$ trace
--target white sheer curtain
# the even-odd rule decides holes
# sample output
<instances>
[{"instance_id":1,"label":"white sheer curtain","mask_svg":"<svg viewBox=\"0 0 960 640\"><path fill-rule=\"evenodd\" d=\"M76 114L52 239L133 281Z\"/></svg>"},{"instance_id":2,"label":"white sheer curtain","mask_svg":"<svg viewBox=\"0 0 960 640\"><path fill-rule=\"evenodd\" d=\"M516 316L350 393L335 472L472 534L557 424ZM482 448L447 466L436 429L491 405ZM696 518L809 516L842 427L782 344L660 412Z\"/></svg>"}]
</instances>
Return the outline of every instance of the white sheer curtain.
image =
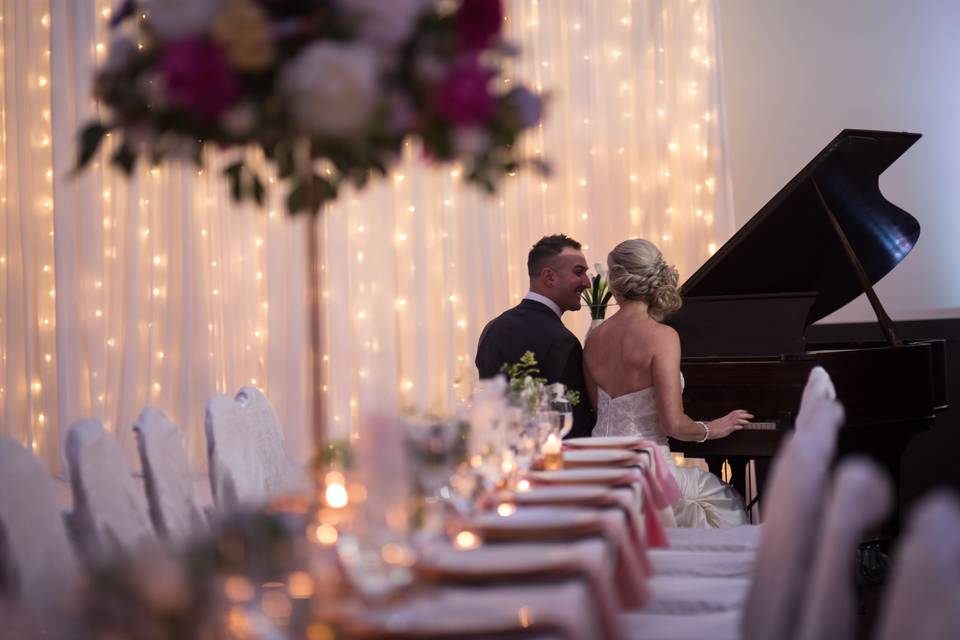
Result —
<instances>
[{"instance_id":1,"label":"white sheer curtain","mask_svg":"<svg viewBox=\"0 0 960 640\"><path fill-rule=\"evenodd\" d=\"M107 167L109 144L89 173L71 177L76 130L98 108L89 98L93 67L106 57L110 0L0 0L2 75L0 79L0 430L31 446L56 473L62 470L60 443L68 424L83 416L98 416L133 451L130 426L144 404L158 405L186 431L192 462L204 466L203 407L207 396L255 383L278 409L291 453L304 458L309 448L303 222L285 217L277 190L265 212L232 206L214 159L202 174L186 166L140 167L131 182ZM656 2L648 0L513 0L507 3L507 32L523 47L514 74L551 94L547 123L526 141L530 153L541 153L553 162L556 173L546 182L529 171L507 179L499 195L490 198L462 186L457 167L429 168L415 148L389 179L359 194L347 194L323 215L326 405L331 437L353 434L361 412L398 409L445 411L468 392L476 377L472 361L477 338L485 322L516 302L526 289L525 252L543 234L565 232L583 241L589 261L601 261L616 242L633 235L653 238L687 276L734 230L726 163L715 0ZM581 336L588 321L585 311L566 319Z\"/></svg>"},{"instance_id":2,"label":"white sheer curtain","mask_svg":"<svg viewBox=\"0 0 960 640\"><path fill-rule=\"evenodd\" d=\"M544 153L556 170L548 181L526 171L506 180L500 195L490 198L461 187L458 170L425 171L415 148L390 181L340 203L325 216L328 332L327 396L333 434L344 435L362 410L401 408L443 412L467 394L477 376L473 361L478 336L486 322L517 302L528 286L525 265L527 249L542 235L565 232L583 242L589 263L605 261L606 253L622 239L640 236L653 240L684 277L689 275L734 231L729 169L726 160L716 8L712 0L653 2L637 0L515 0L508 3L507 33L523 50L513 75L551 95L546 123L525 144L531 154ZM564 319L582 337L590 320L585 309Z\"/></svg>"},{"instance_id":3,"label":"white sheer curtain","mask_svg":"<svg viewBox=\"0 0 960 640\"><path fill-rule=\"evenodd\" d=\"M186 431L190 455L198 467L204 465L203 412L206 397L217 392L232 392L245 384L255 384L269 394L288 429L290 451L309 451L304 354L306 327L303 309L303 222L286 220L279 205L259 213L231 205L219 173L217 157L203 173L188 166L140 167L131 181L108 167L109 144L88 173L72 176L77 129L98 110L90 98L95 61L104 61L109 35L106 20L115 1L73 1L5 0L2 4L3 61L0 154L0 429L32 447L56 473L62 470L60 446L68 425L82 416L97 416L120 437L130 455L135 451L130 427L145 404L158 405Z\"/></svg>"}]
</instances>

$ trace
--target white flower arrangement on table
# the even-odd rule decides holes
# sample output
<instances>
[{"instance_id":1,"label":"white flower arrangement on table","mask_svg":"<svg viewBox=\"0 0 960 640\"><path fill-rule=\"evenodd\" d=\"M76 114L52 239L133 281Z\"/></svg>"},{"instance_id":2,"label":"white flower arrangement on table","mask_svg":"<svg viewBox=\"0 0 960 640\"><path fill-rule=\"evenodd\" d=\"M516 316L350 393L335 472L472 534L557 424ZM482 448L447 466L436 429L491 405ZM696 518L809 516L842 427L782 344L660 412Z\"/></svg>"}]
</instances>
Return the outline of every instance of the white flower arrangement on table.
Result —
<instances>
[{"instance_id":1,"label":"white flower arrangement on table","mask_svg":"<svg viewBox=\"0 0 960 640\"><path fill-rule=\"evenodd\" d=\"M107 134L111 132L111 162L130 174L140 157L156 165L168 158L187 157L202 167L205 149L259 149L288 186L287 208L291 212L315 212L347 183L362 188L372 174L385 175L400 156L406 140L419 139L426 157L437 162L462 161L465 179L493 192L499 179L526 164L546 173L545 161L520 157L516 144L521 133L541 121L543 100L521 83L505 83L501 66L516 50L501 40L503 9L499 0L122 0L110 19L114 32L107 62L96 72L93 94L109 111L107 118L88 123L79 136L78 169L91 161ZM241 158L224 169L235 200L264 201L266 185L258 170Z\"/></svg>"},{"instance_id":2,"label":"white flower arrangement on table","mask_svg":"<svg viewBox=\"0 0 960 640\"><path fill-rule=\"evenodd\" d=\"M591 277L591 287L583 291L581 295L584 303L590 310L592 320L601 320L605 319L606 312L613 294L608 285L607 274L607 270L601 263L595 263L595 275Z\"/></svg>"}]
</instances>

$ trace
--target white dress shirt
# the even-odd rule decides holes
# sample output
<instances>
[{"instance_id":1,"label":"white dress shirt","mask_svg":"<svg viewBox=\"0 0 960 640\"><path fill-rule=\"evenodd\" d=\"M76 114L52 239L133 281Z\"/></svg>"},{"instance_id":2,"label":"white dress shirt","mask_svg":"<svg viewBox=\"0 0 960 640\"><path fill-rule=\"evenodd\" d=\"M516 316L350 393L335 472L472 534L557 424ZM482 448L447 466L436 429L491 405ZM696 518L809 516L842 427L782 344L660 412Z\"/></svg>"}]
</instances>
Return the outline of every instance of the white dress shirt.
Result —
<instances>
[{"instance_id":1,"label":"white dress shirt","mask_svg":"<svg viewBox=\"0 0 960 640\"><path fill-rule=\"evenodd\" d=\"M562 311L556 303L550 299L544 296L529 290L523 298L535 301L545 305L549 308L556 314L559 319L562 315Z\"/></svg>"}]
</instances>

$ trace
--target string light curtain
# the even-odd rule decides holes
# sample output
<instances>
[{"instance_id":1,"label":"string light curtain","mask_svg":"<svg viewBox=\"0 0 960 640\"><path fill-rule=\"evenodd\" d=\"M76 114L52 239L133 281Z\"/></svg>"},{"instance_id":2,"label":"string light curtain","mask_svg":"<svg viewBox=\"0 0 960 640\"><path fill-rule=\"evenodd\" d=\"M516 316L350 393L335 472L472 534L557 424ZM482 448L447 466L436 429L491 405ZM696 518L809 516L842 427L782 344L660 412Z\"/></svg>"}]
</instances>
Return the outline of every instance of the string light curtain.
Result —
<instances>
[{"instance_id":1,"label":"string light curtain","mask_svg":"<svg viewBox=\"0 0 960 640\"><path fill-rule=\"evenodd\" d=\"M0 431L32 447L56 473L62 473L61 443L68 425L83 416L99 416L135 456L130 426L144 405L158 405L183 427L194 466L204 467L203 409L207 396L252 384L262 388L278 410L291 454L303 458L309 450L304 221L286 218L276 189L264 212L232 205L218 170L228 159L213 157L204 173L185 166L140 167L130 182L108 167L110 140L91 171L73 178L75 131L98 107L89 99L93 68L107 60L107 19L114 0L40 1L0 0L3 75L0 79ZM518 301L526 289L525 257L529 246L544 234L562 232L582 240L591 265L625 237L651 237L687 276L733 231L713 0L658 2L634 0L514 0L506 3L506 33L523 48L512 74L551 95L547 122L524 143L553 162L555 173L548 181L522 170L491 198L462 185L459 167L432 168L417 148L408 148L400 168L362 193L346 193L322 217L325 396L330 438L354 437L360 414L375 411L448 411L464 398L477 378L472 356L484 323ZM590 320L584 310L564 319L581 336Z\"/></svg>"},{"instance_id":2,"label":"string light curtain","mask_svg":"<svg viewBox=\"0 0 960 640\"><path fill-rule=\"evenodd\" d=\"M303 455L311 449L307 421L303 245L304 221L287 220L277 192L265 212L233 206L219 172L227 160L213 157L207 170L199 172L189 164L138 168L132 181L108 166L112 148L110 139L89 173L73 176L76 131L98 108L90 98L94 67L107 61L108 19L115 0L78 0L74 3L6 0L2 4L3 67L0 112L0 431L33 448L55 474L63 474L61 447L68 425L84 416L96 416L120 438L133 464L137 461L131 425L146 404L159 406L184 428L191 458L198 468L204 467L203 411L207 398L214 393L233 393L242 385L257 385L270 396L287 431L289 451Z\"/></svg>"},{"instance_id":3,"label":"string light curtain","mask_svg":"<svg viewBox=\"0 0 960 640\"><path fill-rule=\"evenodd\" d=\"M632 236L652 239L684 276L693 273L733 231L730 177L726 161L716 6L712 0L657 2L634 0L516 0L507 3L506 33L522 50L511 75L551 95L546 123L525 141L531 153L542 154L554 164L555 174L545 181L528 171L507 179L499 196L490 198L461 187L459 168L428 172L417 149L408 149L407 158L388 183L344 199L324 218L327 330L326 395L333 435L343 437L364 411L404 409L427 412L446 412L466 397L477 378L473 361L477 340L486 322L518 302L528 287L525 261L528 248L543 235L562 232L581 240L589 263L602 262L613 245ZM579 336L584 336L590 315L585 310L563 317Z\"/></svg>"}]
</instances>

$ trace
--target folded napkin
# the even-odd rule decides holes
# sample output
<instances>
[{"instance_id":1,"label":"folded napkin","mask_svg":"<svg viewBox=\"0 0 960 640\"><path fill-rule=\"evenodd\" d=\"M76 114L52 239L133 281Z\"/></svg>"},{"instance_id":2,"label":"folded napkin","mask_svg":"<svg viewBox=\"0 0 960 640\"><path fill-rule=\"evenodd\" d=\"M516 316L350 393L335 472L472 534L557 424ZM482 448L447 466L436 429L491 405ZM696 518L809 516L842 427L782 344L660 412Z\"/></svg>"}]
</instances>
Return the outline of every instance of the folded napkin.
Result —
<instances>
[{"instance_id":1,"label":"folded napkin","mask_svg":"<svg viewBox=\"0 0 960 640\"><path fill-rule=\"evenodd\" d=\"M624 608L633 609L640 607L646 602L648 594L645 584L646 572L643 562L637 555L642 547L636 545L629 534L626 517L618 505L603 509L572 507L521 507L511 514L499 517L495 512L482 513L474 519L474 525L488 542L512 544L520 542L545 542L572 541L592 537L600 537L609 543L612 554L618 595Z\"/></svg>"},{"instance_id":2,"label":"folded napkin","mask_svg":"<svg viewBox=\"0 0 960 640\"><path fill-rule=\"evenodd\" d=\"M656 549L649 552L648 556L652 564L656 576L676 576L726 578L744 578L750 576L754 568L755 554L724 551L698 551L665 549Z\"/></svg>"},{"instance_id":3,"label":"folded napkin","mask_svg":"<svg viewBox=\"0 0 960 640\"><path fill-rule=\"evenodd\" d=\"M349 636L357 638L447 638L463 636L482 637L512 634L527 635L550 633L566 638L601 638L607 640L618 638L604 631L587 584L581 581L569 581L564 583L509 586L505 585L492 588L458 587L438 587L411 592L406 598L398 602L371 607L356 603L344 608L340 622Z\"/></svg>"},{"instance_id":4,"label":"folded napkin","mask_svg":"<svg viewBox=\"0 0 960 640\"><path fill-rule=\"evenodd\" d=\"M741 640L740 623L740 610L727 610L715 613L702 613L697 615L638 612L630 612L622 615L620 621L626 636L631 640L701 640L705 638L712 640Z\"/></svg>"},{"instance_id":5,"label":"folded napkin","mask_svg":"<svg viewBox=\"0 0 960 640\"><path fill-rule=\"evenodd\" d=\"M687 528L667 528L665 532L671 548L678 550L703 551L714 551L755 553L760 541L763 525L742 525L734 527L711 529Z\"/></svg>"},{"instance_id":6,"label":"folded napkin","mask_svg":"<svg viewBox=\"0 0 960 640\"><path fill-rule=\"evenodd\" d=\"M493 544L470 550L459 550L445 542L426 545L421 548L417 568L418 574L427 581L447 584L520 585L548 581L556 583L570 576L584 579L590 588L593 599L593 607L606 637L615 638L620 635L618 620L621 610L619 606L613 566L610 561L610 551L605 540L597 537L570 542Z\"/></svg>"},{"instance_id":7,"label":"folded napkin","mask_svg":"<svg viewBox=\"0 0 960 640\"><path fill-rule=\"evenodd\" d=\"M590 485L560 485L556 486L537 486L528 491L521 492L505 491L494 495L487 505L492 507L504 502L527 506L540 505L565 506L574 506L598 509L619 508L624 515L627 531L627 543L634 548L644 574L648 577L652 572L652 567L647 556L645 527L640 518L641 508L635 497L637 492L634 486L609 487ZM655 538L662 544L661 536ZM662 530L657 522L658 532Z\"/></svg>"},{"instance_id":8,"label":"folded napkin","mask_svg":"<svg viewBox=\"0 0 960 640\"><path fill-rule=\"evenodd\" d=\"M647 613L676 614L699 614L743 609L750 584L750 578L721 578L669 575L671 576L656 576L648 583L652 596L642 610Z\"/></svg>"},{"instance_id":9,"label":"folded napkin","mask_svg":"<svg viewBox=\"0 0 960 640\"><path fill-rule=\"evenodd\" d=\"M670 469L670 464L661 447L652 442L643 442L638 448L650 453L653 460L653 465L643 467L646 475L650 481L651 497L654 504L659 510L671 506L681 498L681 491Z\"/></svg>"}]
</instances>

